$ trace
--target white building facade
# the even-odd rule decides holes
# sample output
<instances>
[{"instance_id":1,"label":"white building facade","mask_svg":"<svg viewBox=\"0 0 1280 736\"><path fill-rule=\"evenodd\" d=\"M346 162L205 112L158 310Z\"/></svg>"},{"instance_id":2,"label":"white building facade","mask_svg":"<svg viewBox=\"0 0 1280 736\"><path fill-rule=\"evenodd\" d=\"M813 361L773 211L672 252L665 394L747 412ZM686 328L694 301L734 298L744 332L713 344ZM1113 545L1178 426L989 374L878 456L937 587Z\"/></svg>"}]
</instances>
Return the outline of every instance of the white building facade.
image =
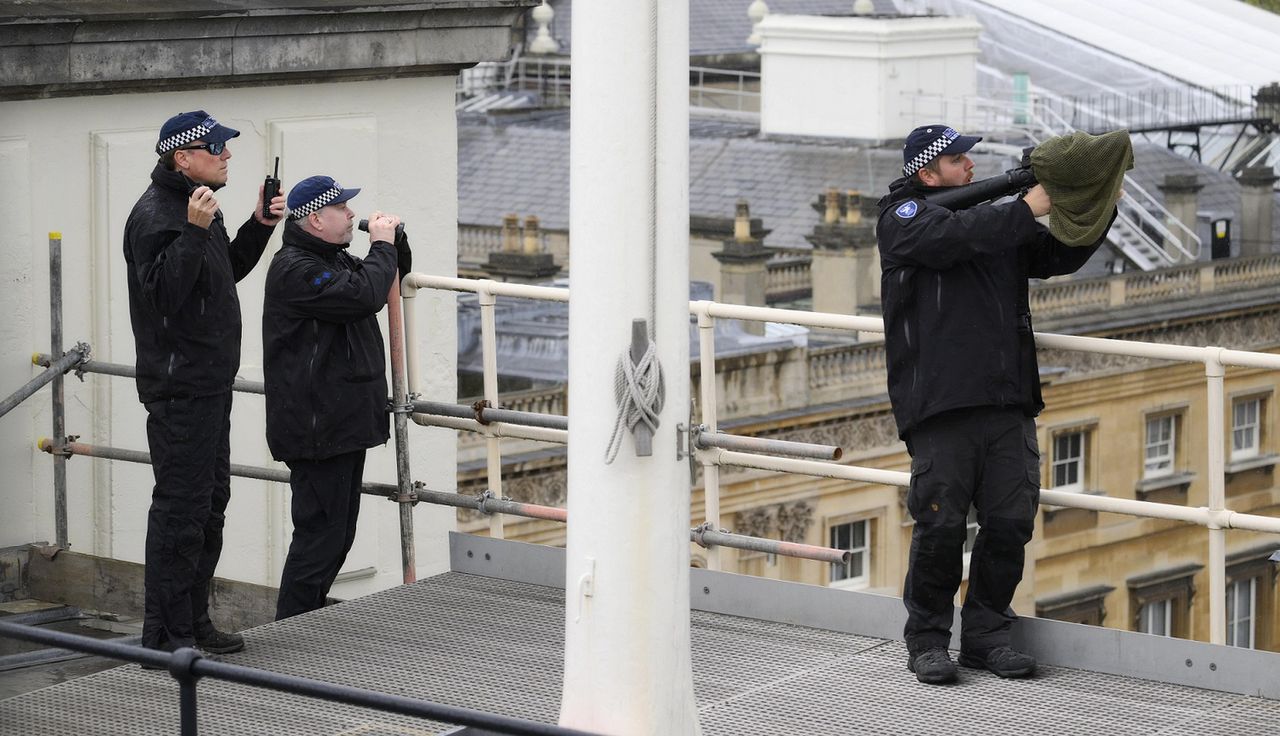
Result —
<instances>
[{"instance_id":1,"label":"white building facade","mask_svg":"<svg viewBox=\"0 0 1280 736\"><path fill-rule=\"evenodd\" d=\"M200 1L145 20L90 2L75 17L31 15L0 22L0 246L6 264L0 290L0 393L8 395L40 371L27 357L50 349L49 236L62 234L64 349L81 340L91 345L93 360L132 365L135 361L122 249L123 226L155 163L154 145L161 123L178 112L203 109L242 134L231 141L230 183L217 194L230 233L249 217L259 186L278 155L283 189L312 174L327 174L363 192L351 203L360 217L376 209L400 214L407 224L418 270L452 275L456 262L456 133L453 90L460 69L509 55L510 24L527 3L480 2L463 11L441 3L319 3L319 12L263 8L230 11L221 3ZM74 551L141 563L153 480L150 466L73 456L68 461L67 540ZM0 548L55 540L53 460L35 448L38 438L50 436L51 398L48 386L0 420ZM291 535L288 484L235 478L218 576L265 585L277 585ZM67 432L95 445L146 450L145 414L132 379L92 374L66 381ZM402 579L397 505L366 495L357 538L333 595L345 598L398 584ZM415 301L426 398L450 402L456 396L453 295L426 291ZM244 318L240 378L262 381L261 293L269 261L279 247L280 226L258 265L238 286ZM452 431L410 427L412 476L436 491L455 486L455 441ZM263 397L237 393L233 410L232 463L276 468L265 443ZM419 504L414 514L419 576L447 569L446 532L454 527L453 509ZM365 481L396 483L394 447L392 443L369 452ZM368 245L358 236L352 250L362 256Z\"/></svg>"}]
</instances>

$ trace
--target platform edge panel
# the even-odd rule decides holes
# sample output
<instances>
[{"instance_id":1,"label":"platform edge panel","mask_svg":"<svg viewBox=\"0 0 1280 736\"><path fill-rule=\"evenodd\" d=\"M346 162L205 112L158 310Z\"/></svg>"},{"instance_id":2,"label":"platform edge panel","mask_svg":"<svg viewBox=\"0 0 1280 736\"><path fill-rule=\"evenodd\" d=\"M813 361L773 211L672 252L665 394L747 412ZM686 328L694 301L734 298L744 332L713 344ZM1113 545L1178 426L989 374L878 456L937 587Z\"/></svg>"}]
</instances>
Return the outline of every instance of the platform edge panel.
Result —
<instances>
[{"instance_id":1,"label":"platform edge panel","mask_svg":"<svg viewBox=\"0 0 1280 736\"><path fill-rule=\"evenodd\" d=\"M1032 654L1043 664L1272 699L1280 699L1280 654L1023 616L1014 631L1014 644ZM900 640L907 615L898 597L836 589L695 568L690 570L691 609L891 640ZM563 589L565 578L565 549L450 532L451 571ZM959 649L958 610L951 647Z\"/></svg>"}]
</instances>

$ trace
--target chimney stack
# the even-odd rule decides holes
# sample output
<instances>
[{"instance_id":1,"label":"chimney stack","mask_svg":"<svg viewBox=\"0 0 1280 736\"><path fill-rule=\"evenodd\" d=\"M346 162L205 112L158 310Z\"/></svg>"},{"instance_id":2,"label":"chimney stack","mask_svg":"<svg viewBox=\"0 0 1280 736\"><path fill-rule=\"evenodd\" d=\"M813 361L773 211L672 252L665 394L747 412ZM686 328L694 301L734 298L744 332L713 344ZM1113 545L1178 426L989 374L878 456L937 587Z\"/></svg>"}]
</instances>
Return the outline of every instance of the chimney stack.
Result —
<instances>
[{"instance_id":1,"label":"chimney stack","mask_svg":"<svg viewBox=\"0 0 1280 736\"><path fill-rule=\"evenodd\" d=\"M813 307L814 311L853 315L879 312L879 263L874 230L875 201L864 200L857 191L848 191L845 196L843 218L839 217L839 193L833 188L824 193L825 206L815 206L823 215L822 220L806 238L814 247L811 268Z\"/></svg>"},{"instance_id":2,"label":"chimney stack","mask_svg":"<svg viewBox=\"0 0 1280 736\"><path fill-rule=\"evenodd\" d=\"M559 273L560 267L556 265L552 254L542 252L539 219L536 215L526 217L522 237L519 214L511 213L503 217L501 251L489 253L487 262L480 267L491 279L519 283L535 283L551 279Z\"/></svg>"},{"instance_id":3,"label":"chimney stack","mask_svg":"<svg viewBox=\"0 0 1280 736\"><path fill-rule=\"evenodd\" d=\"M720 264L720 293L715 296L719 301L750 306L766 306L767 262L772 255L762 244L763 233L758 237L753 237L753 231L759 231L758 221L752 222L747 201L741 198L736 204L732 238L724 240L722 250L711 254ZM743 321L743 328L748 334L763 335L765 326L761 321Z\"/></svg>"},{"instance_id":4,"label":"chimney stack","mask_svg":"<svg viewBox=\"0 0 1280 736\"><path fill-rule=\"evenodd\" d=\"M1255 166L1247 168L1240 173L1242 228L1239 255L1243 257L1274 253L1273 233L1275 202L1274 185L1278 178L1273 168L1268 166Z\"/></svg>"},{"instance_id":5,"label":"chimney stack","mask_svg":"<svg viewBox=\"0 0 1280 736\"><path fill-rule=\"evenodd\" d=\"M828 16L768 14L758 24L761 64L761 131L764 135L836 137L880 142L902 137L915 122L909 122L920 109L932 109L937 117L964 130L966 109L955 101L976 95L980 26L972 17L885 15Z\"/></svg>"},{"instance_id":6,"label":"chimney stack","mask_svg":"<svg viewBox=\"0 0 1280 736\"><path fill-rule=\"evenodd\" d=\"M1198 193L1204 186L1198 182L1197 174L1170 174L1165 177L1165 182L1157 187L1165 194L1165 207L1174 217L1179 222L1192 233L1197 233L1197 215ZM1171 231L1178 236L1182 247L1188 251L1193 251L1190 237L1181 229L1170 227ZM1169 252L1174 264L1185 262L1190 260L1178 250L1171 248Z\"/></svg>"}]
</instances>

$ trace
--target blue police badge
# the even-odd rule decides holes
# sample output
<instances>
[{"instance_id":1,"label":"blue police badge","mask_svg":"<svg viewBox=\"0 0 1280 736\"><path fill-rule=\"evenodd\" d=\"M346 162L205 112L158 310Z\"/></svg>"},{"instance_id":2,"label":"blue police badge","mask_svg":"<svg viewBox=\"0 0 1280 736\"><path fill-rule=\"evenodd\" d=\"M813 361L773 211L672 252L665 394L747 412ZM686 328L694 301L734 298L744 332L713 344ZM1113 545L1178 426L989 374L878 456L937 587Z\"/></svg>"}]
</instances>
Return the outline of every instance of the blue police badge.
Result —
<instances>
[{"instance_id":1,"label":"blue police badge","mask_svg":"<svg viewBox=\"0 0 1280 736\"><path fill-rule=\"evenodd\" d=\"M909 220L917 214L919 208L917 202L911 200L906 202L896 209L893 213L900 219L905 220Z\"/></svg>"}]
</instances>

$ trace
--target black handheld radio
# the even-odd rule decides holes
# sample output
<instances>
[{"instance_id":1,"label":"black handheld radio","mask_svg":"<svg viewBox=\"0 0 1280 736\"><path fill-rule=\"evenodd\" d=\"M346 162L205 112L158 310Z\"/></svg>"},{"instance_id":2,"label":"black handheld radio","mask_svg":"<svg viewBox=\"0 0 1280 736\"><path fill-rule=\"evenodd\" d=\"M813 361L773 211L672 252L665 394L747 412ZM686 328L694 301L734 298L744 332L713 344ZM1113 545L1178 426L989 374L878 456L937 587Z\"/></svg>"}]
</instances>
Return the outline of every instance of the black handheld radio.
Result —
<instances>
[{"instance_id":1,"label":"black handheld radio","mask_svg":"<svg viewBox=\"0 0 1280 736\"><path fill-rule=\"evenodd\" d=\"M279 195L281 182L278 177L279 171L279 157L275 157L275 165L274 174L269 175L265 178L263 191L262 204L262 218L272 218L271 203L274 198Z\"/></svg>"}]
</instances>

